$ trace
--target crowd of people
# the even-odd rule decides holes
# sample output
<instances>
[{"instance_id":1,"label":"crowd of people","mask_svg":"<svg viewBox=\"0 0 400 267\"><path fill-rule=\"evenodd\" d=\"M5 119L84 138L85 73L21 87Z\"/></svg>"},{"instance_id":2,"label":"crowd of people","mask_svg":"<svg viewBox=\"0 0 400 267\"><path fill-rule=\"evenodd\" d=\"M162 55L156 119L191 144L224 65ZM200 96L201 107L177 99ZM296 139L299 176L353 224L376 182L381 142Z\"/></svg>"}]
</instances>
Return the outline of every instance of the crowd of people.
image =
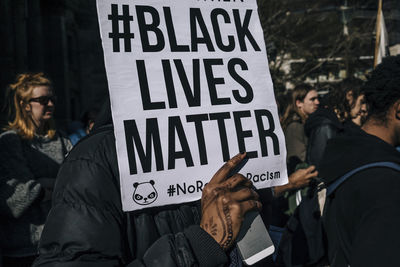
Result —
<instances>
[{"instance_id":1,"label":"crowd of people","mask_svg":"<svg viewBox=\"0 0 400 267\"><path fill-rule=\"evenodd\" d=\"M55 128L54 113L56 100L52 83L43 73L27 73L18 75L15 82L9 85L9 97L13 112L9 123L0 134L0 266L243 266L240 256L235 244L245 214L253 210L259 211L267 228L285 230L286 224L308 192L322 183L328 186L336 182L339 177L367 164L389 162L399 167L374 166L355 173L326 198L322 216L326 254L320 266L397 266L398 262L396 253L400 246L400 231L396 230L400 222L400 216L397 201L400 197L400 155L396 147L400 146L400 56L386 58L371 74L367 81L349 78L329 89L327 95L319 96L318 89L304 83L277 97L281 124L284 131L287 153L288 184L271 188L256 190L249 179L238 173L231 176L231 171L247 157L245 152L238 154L225 163L213 176L203 190L201 200L189 203L152 208L123 213L114 132L109 101L100 109L87 112L81 122L71 126L69 135ZM280 266L275 254L258 262L256 266ZM280 234L274 240L278 252Z\"/></svg>"}]
</instances>

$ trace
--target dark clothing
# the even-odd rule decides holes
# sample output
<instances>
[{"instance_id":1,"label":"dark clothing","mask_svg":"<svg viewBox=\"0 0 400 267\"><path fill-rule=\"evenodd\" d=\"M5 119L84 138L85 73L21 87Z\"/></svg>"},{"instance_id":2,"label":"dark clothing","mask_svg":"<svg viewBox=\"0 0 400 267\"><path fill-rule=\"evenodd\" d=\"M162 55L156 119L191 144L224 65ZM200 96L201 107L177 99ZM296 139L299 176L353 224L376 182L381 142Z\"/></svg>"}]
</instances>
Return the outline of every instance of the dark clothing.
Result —
<instances>
[{"instance_id":1,"label":"dark clothing","mask_svg":"<svg viewBox=\"0 0 400 267\"><path fill-rule=\"evenodd\" d=\"M19 257L15 258L3 257L3 266L0 262L0 267L31 267L36 257L37 256L30 256L26 257Z\"/></svg>"},{"instance_id":2,"label":"dark clothing","mask_svg":"<svg viewBox=\"0 0 400 267\"><path fill-rule=\"evenodd\" d=\"M285 127L284 131L287 153L287 162L294 161L300 162L304 162L306 158L307 137L305 136L304 129L304 125L301 120L300 116L294 114L291 122Z\"/></svg>"},{"instance_id":3,"label":"dark clothing","mask_svg":"<svg viewBox=\"0 0 400 267\"><path fill-rule=\"evenodd\" d=\"M115 146L115 139L112 127L108 127L107 131L97 128L92 135L81 140L77 146L73 149L60 170L53 198L53 205L44 229L39 248L40 256L33 266L108 266L219 266L229 263L228 257L216 241L199 226L201 215L199 202L160 207L131 212L123 212L120 191L120 185Z\"/></svg>"},{"instance_id":4,"label":"dark clothing","mask_svg":"<svg viewBox=\"0 0 400 267\"><path fill-rule=\"evenodd\" d=\"M324 108L320 108L310 115L306 122L304 127L305 133L308 138L307 150L306 155L306 160L310 165L314 165L318 167L319 163L322 158L328 140L334 137L343 130L343 125L338 119L334 111L330 109Z\"/></svg>"},{"instance_id":5,"label":"dark clothing","mask_svg":"<svg viewBox=\"0 0 400 267\"><path fill-rule=\"evenodd\" d=\"M45 136L36 136L31 140L22 139L15 131L10 130L5 132L0 135L0 244L3 256L12 257L25 257L37 255L37 248L44 224L51 205L51 192L54 186L56 176L59 168L66 154L72 147L69 141L65 138L57 134L51 139Z\"/></svg>"},{"instance_id":6,"label":"dark clothing","mask_svg":"<svg viewBox=\"0 0 400 267\"><path fill-rule=\"evenodd\" d=\"M39 247L40 256L34 266L122 266L130 264L134 266L191 266L195 265L206 266L217 266L227 262L227 258L224 252L214 239L199 227L200 213L196 203L168 207L127 213L122 212L122 206L120 197L119 178L114 135L112 129L96 134L82 141L73 149L60 170L53 198L53 205L46 224Z\"/></svg>"},{"instance_id":7,"label":"dark clothing","mask_svg":"<svg viewBox=\"0 0 400 267\"><path fill-rule=\"evenodd\" d=\"M340 185L333 195L327 199L324 221L328 242L328 253L330 266L381 266L397 266L399 261L397 253L400 249L400 233L399 229L400 221L400 173L390 168L376 167L361 171L351 177L347 181ZM400 163L400 153L392 146L375 136L369 135L360 129L354 128L345 135L329 140L325 153L320 165L320 175L328 185L349 171L366 164L381 161L388 161Z\"/></svg>"}]
</instances>

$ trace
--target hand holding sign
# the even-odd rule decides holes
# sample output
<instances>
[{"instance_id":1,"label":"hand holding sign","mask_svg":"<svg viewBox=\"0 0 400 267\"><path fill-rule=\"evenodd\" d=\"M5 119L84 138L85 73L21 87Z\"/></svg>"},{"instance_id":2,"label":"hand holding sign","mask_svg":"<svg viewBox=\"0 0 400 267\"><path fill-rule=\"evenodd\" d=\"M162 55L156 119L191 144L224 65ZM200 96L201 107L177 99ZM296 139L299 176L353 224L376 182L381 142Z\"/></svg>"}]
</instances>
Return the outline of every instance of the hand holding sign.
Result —
<instances>
[{"instance_id":1,"label":"hand holding sign","mask_svg":"<svg viewBox=\"0 0 400 267\"><path fill-rule=\"evenodd\" d=\"M201 197L203 186L223 162L227 162L237 151L246 151L247 158L252 159L243 170L246 177L259 189L287 184L285 141L277 112L272 81L269 71L263 31L260 22L256 0L237 1L185 0L146 0L124 1L98 0L97 7L109 87L121 185L122 210L127 211L195 201ZM225 175L209 186L211 191L224 186L219 183L234 183ZM226 196L227 200L242 194L239 189L237 193L221 191L213 198L217 200ZM247 199L234 199L232 203L247 203ZM154 189L158 197L146 198L142 194L151 195ZM141 192L145 185L151 192Z\"/></svg>"},{"instance_id":2,"label":"hand holding sign","mask_svg":"<svg viewBox=\"0 0 400 267\"><path fill-rule=\"evenodd\" d=\"M261 210L262 204L258 199L258 195L252 188L252 182L242 175L237 173L230 177L228 176L234 168L245 158L246 154L238 154L223 165L215 174L208 184L204 188L201 201L202 207L202 217L200 226L216 240L225 251L233 245L238 234L243 220L246 213L251 210Z\"/></svg>"}]
</instances>

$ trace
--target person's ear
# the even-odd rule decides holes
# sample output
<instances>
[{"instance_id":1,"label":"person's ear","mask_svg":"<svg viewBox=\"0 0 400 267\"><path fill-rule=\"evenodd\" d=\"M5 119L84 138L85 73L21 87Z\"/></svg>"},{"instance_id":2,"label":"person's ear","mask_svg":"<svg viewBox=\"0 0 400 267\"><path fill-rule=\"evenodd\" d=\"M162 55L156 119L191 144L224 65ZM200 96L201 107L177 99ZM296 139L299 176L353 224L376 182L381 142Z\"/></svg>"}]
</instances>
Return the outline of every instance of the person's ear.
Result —
<instances>
[{"instance_id":1,"label":"person's ear","mask_svg":"<svg viewBox=\"0 0 400 267\"><path fill-rule=\"evenodd\" d=\"M394 107L395 112L395 116L397 120L400 120L400 100L399 100L395 102Z\"/></svg>"},{"instance_id":2,"label":"person's ear","mask_svg":"<svg viewBox=\"0 0 400 267\"><path fill-rule=\"evenodd\" d=\"M31 112L31 106L29 104L25 104L21 99L20 103L20 106L25 109L25 111L29 112L30 110Z\"/></svg>"},{"instance_id":3,"label":"person's ear","mask_svg":"<svg viewBox=\"0 0 400 267\"><path fill-rule=\"evenodd\" d=\"M351 90L347 92L345 98L346 96L346 99L350 105L353 104L354 99L353 98L353 91Z\"/></svg>"},{"instance_id":4,"label":"person's ear","mask_svg":"<svg viewBox=\"0 0 400 267\"><path fill-rule=\"evenodd\" d=\"M296 102L296 107L300 109L303 105L303 102L299 100L296 100L295 104Z\"/></svg>"}]
</instances>

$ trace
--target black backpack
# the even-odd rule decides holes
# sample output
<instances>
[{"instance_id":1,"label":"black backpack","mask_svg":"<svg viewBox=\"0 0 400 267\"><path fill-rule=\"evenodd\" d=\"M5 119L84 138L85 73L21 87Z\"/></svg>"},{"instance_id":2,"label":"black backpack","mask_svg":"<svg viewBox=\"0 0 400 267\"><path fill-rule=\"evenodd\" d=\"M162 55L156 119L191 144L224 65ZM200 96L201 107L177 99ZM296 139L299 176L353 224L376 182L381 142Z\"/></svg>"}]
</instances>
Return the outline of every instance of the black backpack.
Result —
<instances>
[{"instance_id":1,"label":"black backpack","mask_svg":"<svg viewBox=\"0 0 400 267\"><path fill-rule=\"evenodd\" d=\"M323 182L319 180L315 183L310 185L310 189L290 218L284 229L282 236L279 243L276 259L277 266L324 266L328 265L326 242L326 235L323 228L322 218L326 199L345 181L354 174L365 169L375 167L388 167L400 171L400 165L393 162L376 162L361 166L345 174L327 187Z\"/></svg>"}]
</instances>

